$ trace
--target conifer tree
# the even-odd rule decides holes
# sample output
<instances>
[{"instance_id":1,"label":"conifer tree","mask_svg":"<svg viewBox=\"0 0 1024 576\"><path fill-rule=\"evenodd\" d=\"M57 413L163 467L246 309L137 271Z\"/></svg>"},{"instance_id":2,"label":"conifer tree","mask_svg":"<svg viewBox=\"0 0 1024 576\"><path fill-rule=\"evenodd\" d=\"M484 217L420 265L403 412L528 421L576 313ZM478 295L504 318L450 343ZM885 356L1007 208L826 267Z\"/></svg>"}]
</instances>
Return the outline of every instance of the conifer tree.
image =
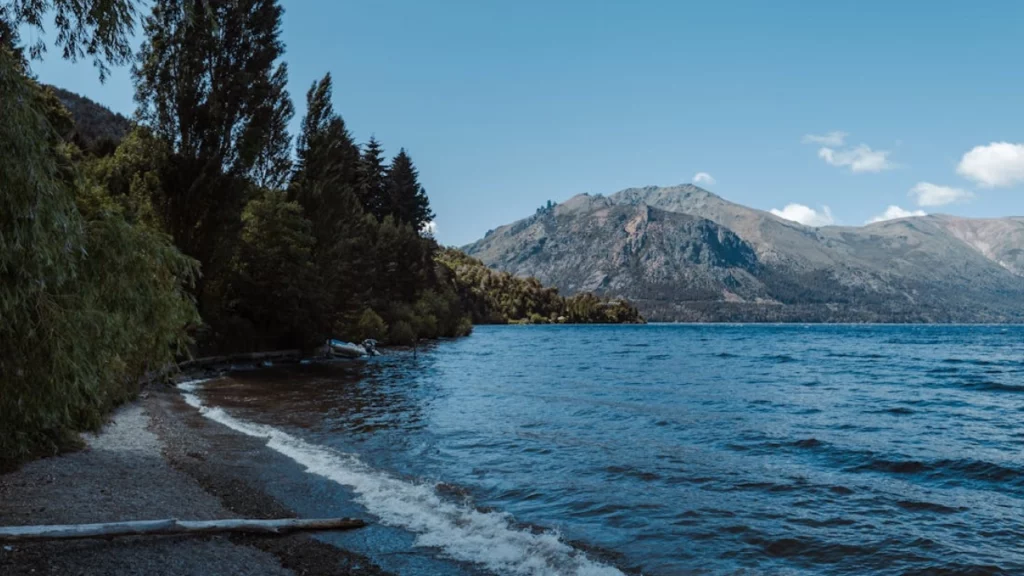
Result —
<instances>
[{"instance_id":1,"label":"conifer tree","mask_svg":"<svg viewBox=\"0 0 1024 576\"><path fill-rule=\"evenodd\" d=\"M332 109L332 77L328 74L312 85L307 94L307 113L302 122L302 130L298 137L296 170L289 190L290 196L300 204L312 221L315 240L314 258L322 285L323 307L331 329L338 334L348 331L356 324L365 306L373 277L372 234L375 220L364 216L363 207L356 194L360 153L346 128L343 119Z\"/></svg>"},{"instance_id":2,"label":"conifer tree","mask_svg":"<svg viewBox=\"0 0 1024 576\"><path fill-rule=\"evenodd\" d=\"M384 155L382 145L372 136L363 148L359 164L357 192L365 212L373 215L381 222L388 213L389 203L387 196L387 167L384 162Z\"/></svg>"},{"instance_id":3,"label":"conifer tree","mask_svg":"<svg viewBox=\"0 0 1024 576\"><path fill-rule=\"evenodd\" d=\"M417 231L423 231L428 223L432 220L433 216L426 193L418 181L418 173L410 157L403 147L393 159L387 174L386 186L388 205L388 213L395 217L397 222L409 224Z\"/></svg>"}]
</instances>

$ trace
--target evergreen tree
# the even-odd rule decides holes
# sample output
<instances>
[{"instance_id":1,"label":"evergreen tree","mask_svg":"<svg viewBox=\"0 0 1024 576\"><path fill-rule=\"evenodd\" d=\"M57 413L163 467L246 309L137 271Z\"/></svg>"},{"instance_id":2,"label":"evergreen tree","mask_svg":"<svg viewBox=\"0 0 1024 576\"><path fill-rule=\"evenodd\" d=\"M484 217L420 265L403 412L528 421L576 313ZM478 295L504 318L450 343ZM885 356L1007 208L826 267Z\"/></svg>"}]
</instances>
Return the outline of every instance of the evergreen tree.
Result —
<instances>
[{"instance_id":1,"label":"evergreen tree","mask_svg":"<svg viewBox=\"0 0 1024 576\"><path fill-rule=\"evenodd\" d=\"M381 222L388 213L390 203L388 199L387 188L387 168L384 162L383 148L373 136L362 149L360 160L357 181L357 192L365 212L373 215Z\"/></svg>"},{"instance_id":2,"label":"evergreen tree","mask_svg":"<svg viewBox=\"0 0 1024 576\"><path fill-rule=\"evenodd\" d=\"M364 217L363 208L356 194L359 151L348 132L342 119L334 110L332 103L332 80L329 74L313 84L307 94L307 114L303 119L297 147L297 165L289 191L291 197L301 205L312 221L315 240L314 258L323 286L321 292L326 300L323 306L331 329L338 334L351 332L365 307L373 277L372 234L376 221Z\"/></svg>"},{"instance_id":3,"label":"evergreen tree","mask_svg":"<svg viewBox=\"0 0 1024 576\"><path fill-rule=\"evenodd\" d=\"M410 157L403 148L393 159L387 173L386 185L388 205L388 213L394 217L398 222L410 224L414 230L423 231L433 218L426 193L418 181L418 173Z\"/></svg>"}]
</instances>

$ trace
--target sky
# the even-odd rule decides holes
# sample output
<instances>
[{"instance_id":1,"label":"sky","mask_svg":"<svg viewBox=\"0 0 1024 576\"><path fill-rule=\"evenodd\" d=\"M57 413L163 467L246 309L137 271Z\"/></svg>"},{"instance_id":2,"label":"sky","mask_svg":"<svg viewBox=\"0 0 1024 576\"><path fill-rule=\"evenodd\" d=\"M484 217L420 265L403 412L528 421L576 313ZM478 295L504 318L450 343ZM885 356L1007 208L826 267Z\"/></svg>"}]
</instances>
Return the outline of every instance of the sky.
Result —
<instances>
[{"instance_id":1,"label":"sky","mask_svg":"<svg viewBox=\"0 0 1024 576\"><path fill-rule=\"evenodd\" d=\"M627 187L693 182L729 200L812 225L859 225L878 219L937 212L976 217L1024 215L1024 46L1020 40L1024 2L838 0L831 2L732 0L709 2L590 0L483 2L476 0L410 0L340 1L284 0L283 36L298 124L308 86L327 71L335 78L334 104L359 142L376 135L390 155L405 147L416 163L436 214L436 238L445 245L462 245L480 238L487 230L529 215L548 200L563 201L580 192L610 194ZM85 95L127 115L134 111L130 73L120 68L102 85L89 63L66 64L53 49L45 60L32 65L40 79Z\"/></svg>"}]
</instances>

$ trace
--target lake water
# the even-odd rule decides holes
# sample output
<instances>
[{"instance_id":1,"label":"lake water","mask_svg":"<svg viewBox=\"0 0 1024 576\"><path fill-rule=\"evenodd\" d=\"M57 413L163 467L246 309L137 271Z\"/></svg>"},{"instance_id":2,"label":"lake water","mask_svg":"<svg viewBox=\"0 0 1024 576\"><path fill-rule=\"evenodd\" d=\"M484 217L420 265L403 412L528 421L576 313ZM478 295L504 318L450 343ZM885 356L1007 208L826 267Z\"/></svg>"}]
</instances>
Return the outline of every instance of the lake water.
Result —
<instances>
[{"instance_id":1,"label":"lake water","mask_svg":"<svg viewBox=\"0 0 1024 576\"><path fill-rule=\"evenodd\" d=\"M353 497L360 513L405 534L418 554L444 559L467 573L530 574L1024 574L1024 328L968 326L649 326L478 327L471 337L359 363L253 372L209 383L189 398L210 416L246 433L266 436L271 447L301 463L313 474Z\"/></svg>"}]
</instances>

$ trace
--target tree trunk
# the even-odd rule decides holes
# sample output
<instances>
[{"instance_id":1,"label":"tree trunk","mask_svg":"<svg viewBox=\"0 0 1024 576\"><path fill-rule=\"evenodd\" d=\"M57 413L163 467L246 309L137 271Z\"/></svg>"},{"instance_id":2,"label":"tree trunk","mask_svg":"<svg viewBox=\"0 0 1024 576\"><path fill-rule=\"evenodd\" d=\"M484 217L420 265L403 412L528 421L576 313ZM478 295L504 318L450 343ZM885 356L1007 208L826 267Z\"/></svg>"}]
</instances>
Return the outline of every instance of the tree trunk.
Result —
<instances>
[{"instance_id":1,"label":"tree trunk","mask_svg":"<svg viewBox=\"0 0 1024 576\"><path fill-rule=\"evenodd\" d=\"M93 538L108 538L120 536L163 535L183 534L187 535L232 532L257 533L274 535L297 531L320 530L348 530L366 526L364 520L347 518L332 518L328 519L281 519L273 520L233 519L202 521L181 521L174 519L91 524L0 527L0 542L17 542Z\"/></svg>"}]
</instances>

